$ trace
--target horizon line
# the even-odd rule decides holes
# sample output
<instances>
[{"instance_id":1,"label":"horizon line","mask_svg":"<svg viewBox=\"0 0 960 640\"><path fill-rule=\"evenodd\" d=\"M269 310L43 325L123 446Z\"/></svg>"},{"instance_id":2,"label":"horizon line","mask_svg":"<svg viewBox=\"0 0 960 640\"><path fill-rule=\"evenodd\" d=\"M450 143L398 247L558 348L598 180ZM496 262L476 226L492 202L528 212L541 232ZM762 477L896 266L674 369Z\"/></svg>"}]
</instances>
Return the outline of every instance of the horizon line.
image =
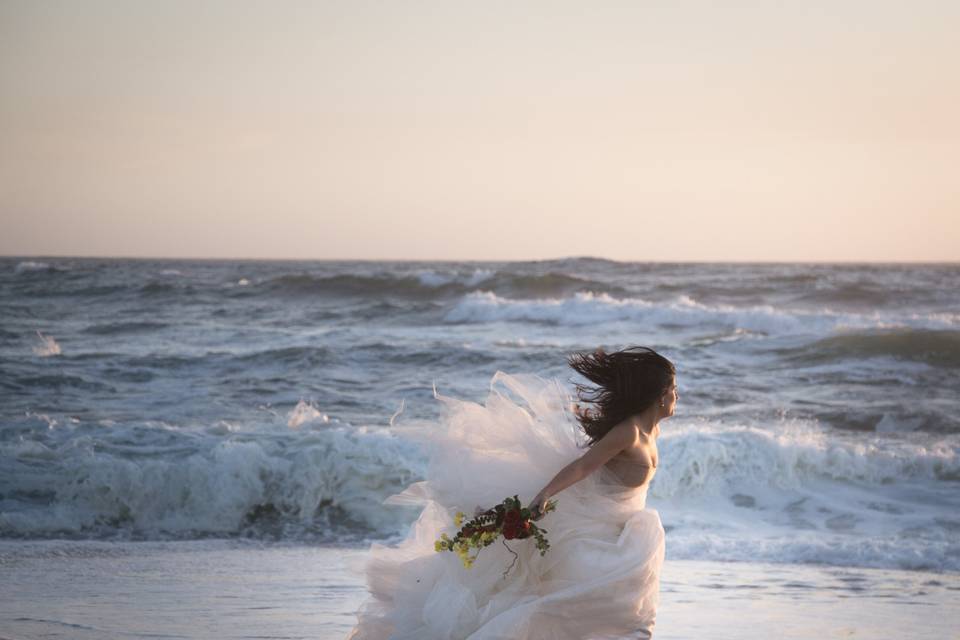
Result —
<instances>
[{"instance_id":1,"label":"horizon line","mask_svg":"<svg viewBox=\"0 0 960 640\"><path fill-rule=\"evenodd\" d=\"M960 260L760 260L699 260L695 259L653 260L626 260L587 255L575 255L544 258L510 259L488 259L470 258L460 259L438 258L347 258L267 257L220 257L168 256L90 255L45 254L0 254L0 259L46 259L113 260L169 261L248 262L363 262L490 263L552 262L566 260L593 260L629 264L767 264L852 265L960 265Z\"/></svg>"}]
</instances>

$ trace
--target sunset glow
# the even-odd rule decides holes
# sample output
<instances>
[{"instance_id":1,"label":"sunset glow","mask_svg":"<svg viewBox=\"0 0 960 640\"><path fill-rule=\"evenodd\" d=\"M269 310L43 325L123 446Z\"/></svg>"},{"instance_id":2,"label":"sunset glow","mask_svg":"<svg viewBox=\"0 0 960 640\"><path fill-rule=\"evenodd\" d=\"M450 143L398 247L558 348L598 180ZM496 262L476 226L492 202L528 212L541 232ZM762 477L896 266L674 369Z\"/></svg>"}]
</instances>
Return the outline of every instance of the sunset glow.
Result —
<instances>
[{"instance_id":1,"label":"sunset glow","mask_svg":"<svg viewBox=\"0 0 960 640\"><path fill-rule=\"evenodd\" d=\"M726 8L711 2L645 3L410 3L54 2L5 1L0 13L0 254L357 259L524 259L592 255L621 260L826 261L956 261L960 244L960 38L960 4L950 2L789 4L749 2Z\"/></svg>"}]
</instances>

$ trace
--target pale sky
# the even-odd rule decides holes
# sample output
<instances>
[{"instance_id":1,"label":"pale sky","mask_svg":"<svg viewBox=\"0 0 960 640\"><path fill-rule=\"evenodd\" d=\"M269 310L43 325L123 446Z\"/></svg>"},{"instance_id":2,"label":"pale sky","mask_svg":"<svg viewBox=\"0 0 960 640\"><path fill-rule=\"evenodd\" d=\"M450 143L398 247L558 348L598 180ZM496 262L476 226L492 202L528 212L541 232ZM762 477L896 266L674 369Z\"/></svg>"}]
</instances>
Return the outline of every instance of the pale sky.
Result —
<instances>
[{"instance_id":1,"label":"pale sky","mask_svg":"<svg viewBox=\"0 0 960 640\"><path fill-rule=\"evenodd\" d=\"M0 254L342 259L538 259L585 255L639 261L960 261L960 1L740 2L456 2L40 1L0 1Z\"/></svg>"}]
</instances>

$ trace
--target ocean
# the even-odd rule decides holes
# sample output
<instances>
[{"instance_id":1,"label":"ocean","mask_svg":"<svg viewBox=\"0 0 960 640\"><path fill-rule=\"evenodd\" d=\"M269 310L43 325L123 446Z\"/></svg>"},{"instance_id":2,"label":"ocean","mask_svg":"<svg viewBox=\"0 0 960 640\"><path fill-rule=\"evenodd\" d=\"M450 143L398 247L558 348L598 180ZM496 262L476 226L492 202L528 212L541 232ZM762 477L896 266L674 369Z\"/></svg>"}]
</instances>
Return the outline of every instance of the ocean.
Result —
<instances>
[{"instance_id":1,"label":"ocean","mask_svg":"<svg viewBox=\"0 0 960 640\"><path fill-rule=\"evenodd\" d=\"M942 638L960 623L960 264L821 264L631 263L585 258L522 262L347 262L82 259L0 258L0 569L23 583L0 586L0 637L241 637L213 626L192 635L172 603L169 617L125 627L92 607L76 622L70 606L99 591L139 595L130 606L149 608L151 566L182 567L169 584L190 585L189 567L219 559L229 580L246 594L246 630L258 637L343 637L363 592L358 566L369 543L397 541L416 514L380 503L425 473L423 453L394 430L405 421L436 421L441 413L433 392L483 403L495 371L534 373L572 386L577 379L564 360L574 350L649 345L676 363L680 396L675 416L661 424L660 463L647 503L659 512L668 536L664 599L658 634L680 638L684 622L670 617L689 597L707 598L719 617L725 599L767 567L802 576L775 607L789 619L796 593L817 599L839 575L858 575L849 592L860 599L900 592L908 637ZM286 585L300 595L279 601L242 582L247 562L256 575L271 575L250 557L285 559ZM698 576L690 567L718 567L728 591L669 577L671 565L678 575ZM851 614L836 625L862 636L879 617ZM302 591L311 585L329 611L319 618ZM109 567L119 563L144 579L124 582ZM257 618L257 593L276 605ZM225 585L213 581L205 593L212 604ZM282 634L271 624L289 606ZM100 596L100 611L117 610ZM26 585L45 585L43 598Z\"/></svg>"}]
</instances>

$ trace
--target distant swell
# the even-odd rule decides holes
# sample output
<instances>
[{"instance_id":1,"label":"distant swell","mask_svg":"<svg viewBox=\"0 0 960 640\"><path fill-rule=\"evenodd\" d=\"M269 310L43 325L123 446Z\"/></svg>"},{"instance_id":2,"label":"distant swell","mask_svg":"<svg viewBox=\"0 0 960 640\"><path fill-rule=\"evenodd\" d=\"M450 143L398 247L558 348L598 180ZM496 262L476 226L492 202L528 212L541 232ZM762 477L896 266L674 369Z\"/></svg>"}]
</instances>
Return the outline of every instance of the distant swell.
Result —
<instances>
[{"instance_id":1,"label":"distant swell","mask_svg":"<svg viewBox=\"0 0 960 640\"><path fill-rule=\"evenodd\" d=\"M853 332L827 337L796 351L784 351L783 353L805 361L814 363L849 358L862 358L882 356L888 356L903 360L921 362L936 366L952 368L960 367L960 330L913 329L880 330L867 332Z\"/></svg>"},{"instance_id":2,"label":"distant swell","mask_svg":"<svg viewBox=\"0 0 960 640\"><path fill-rule=\"evenodd\" d=\"M369 277L350 275L328 276L303 275L285 275L265 281L258 286L273 293L299 295L309 294L320 295L339 295L364 297L381 293L393 293L399 295L422 295L432 288L422 286L415 278Z\"/></svg>"},{"instance_id":3,"label":"distant swell","mask_svg":"<svg viewBox=\"0 0 960 640\"><path fill-rule=\"evenodd\" d=\"M903 292L889 287L883 288L878 285L871 286L860 284L852 284L828 289L816 289L798 296L798 299L811 303L827 305L838 305L870 308L883 306L903 295Z\"/></svg>"},{"instance_id":4,"label":"distant swell","mask_svg":"<svg viewBox=\"0 0 960 640\"><path fill-rule=\"evenodd\" d=\"M148 321L131 321L127 322L117 322L93 325L84 330L85 333L96 335L114 335L145 332L162 329L170 325L165 323Z\"/></svg>"},{"instance_id":5,"label":"distant swell","mask_svg":"<svg viewBox=\"0 0 960 640\"><path fill-rule=\"evenodd\" d=\"M14 379L15 383L24 389L37 388L43 388L51 390L72 389L94 392L114 392L116 389L100 381L80 376L58 373L50 373L52 374L19 377Z\"/></svg>"},{"instance_id":6,"label":"distant swell","mask_svg":"<svg viewBox=\"0 0 960 640\"><path fill-rule=\"evenodd\" d=\"M416 299L426 299L459 295L480 289L491 290L508 297L545 297L570 295L578 291L592 290L612 292L621 291L617 287L565 274L552 272L539 275L504 273L479 270L472 273L440 273L431 271L402 275L385 274L365 276L354 275L318 276L305 274L280 276L260 283L259 287L276 294L300 295L309 294L371 297L386 295Z\"/></svg>"},{"instance_id":7,"label":"distant swell","mask_svg":"<svg viewBox=\"0 0 960 640\"><path fill-rule=\"evenodd\" d=\"M237 360L248 365L290 365L294 364L307 365L318 365L329 361L331 357L331 350L324 347L302 346L295 346L285 348L264 350L236 357Z\"/></svg>"}]
</instances>

